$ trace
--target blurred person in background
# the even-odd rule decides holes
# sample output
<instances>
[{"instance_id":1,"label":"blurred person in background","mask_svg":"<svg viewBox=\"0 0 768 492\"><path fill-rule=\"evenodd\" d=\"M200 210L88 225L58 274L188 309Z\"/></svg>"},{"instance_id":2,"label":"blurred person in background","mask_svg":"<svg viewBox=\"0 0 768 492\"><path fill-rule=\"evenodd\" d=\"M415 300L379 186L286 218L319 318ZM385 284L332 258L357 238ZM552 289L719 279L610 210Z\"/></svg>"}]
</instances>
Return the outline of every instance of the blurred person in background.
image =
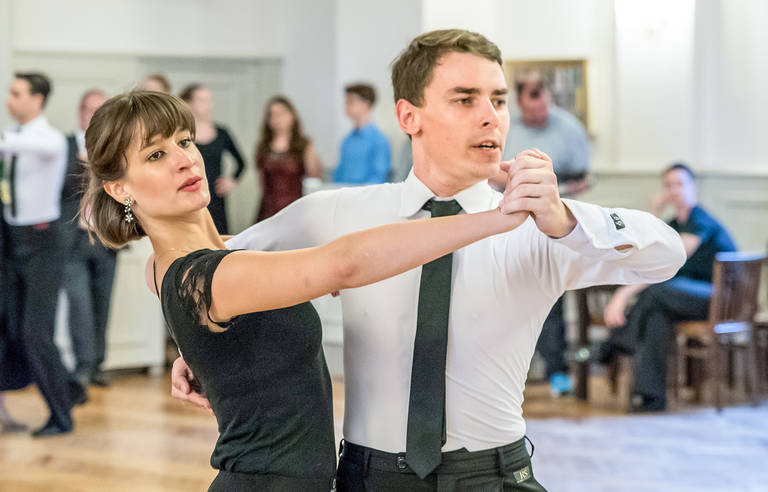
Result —
<instances>
[{"instance_id":1,"label":"blurred person in background","mask_svg":"<svg viewBox=\"0 0 768 492\"><path fill-rule=\"evenodd\" d=\"M681 235L688 259L672 279L655 285L639 284L618 288L605 308L604 315L606 325L613 328L607 340L601 344L596 354L596 361L605 364L610 363L618 354L634 355L634 378L630 406L631 411L663 411L666 407L667 358L675 336L674 322L707 319L712 291L712 274L716 253L736 251L738 247L722 224L698 203L694 172L688 165L679 162L671 165L662 174L663 190L653 198L652 212L659 217L670 206L674 211L674 217L668 224ZM637 300L625 317L628 304L635 296Z\"/></svg>"},{"instance_id":2,"label":"blurred person in background","mask_svg":"<svg viewBox=\"0 0 768 492\"><path fill-rule=\"evenodd\" d=\"M140 89L159 92L167 93L171 93L171 84L165 76L161 74L149 74L143 78L139 85Z\"/></svg>"},{"instance_id":3,"label":"blurred person in background","mask_svg":"<svg viewBox=\"0 0 768 492\"><path fill-rule=\"evenodd\" d=\"M514 80L517 108L510 112L510 128L506 138L504 159L511 159L522 150L533 147L540 149L551 157L562 196L573 197L589 189L587 174L590 164L590 150L585 131L578 119L566 110L553 104L551 91L545 78L539 72L528 72ZM550 393L556 397L573 391L573 382L569 374L565 355L567 347L563 296L554 305L543 326L537 345L537 350L545 361L547 378L550 383ZM503 186L504 175L494 179L498 186Z\"/></svg>"},{"instance_id":4,"label":"blurred person in background","mask_svg":"<svg viewBox=\"0 0 768 492\"><path fill-rule=\"evenodd\" d=\"M219 234L229 234L229 229L226 211L225 198L233 189L245 168L245 163L238 148L229 132L224 126L213 121L213 107L212 95L209 89L198 83L194 83L185 87L178 96L189 105L195 120L196 126L195 143L202 155L205 163L211 200L208 206ZM224 152L228 152L235 159L236 167L233 177L223 175L222 160Z\"/></svg>"},{"instance_id":5,"label":"blurred person in background","mask_svg":"<svg viewBox=\"0 0 768 492\"><path fill-rule=\"evenodd\" d=\"M7 314L7 307L3 296L0 300L0 433L24 432L29 429L26 425L14 419L7 408L3 391L16 390L22 389L32 383L31 375L24 352L18 326L13 326L8 323ZM5 271L4 255L6 250L5 245L3 210L3 203L0 199L0 286L6 286L9 277ZM0 157L0 180L2 180L3 163Z\"/></svg>"},{"instance_id":6,"label":"blurred person in background","mask_svg":"<svg viewBox=\"0 0 768 492\"><path fill-rule=\"evenodd\" d=\"M376 99L375 89L369 84L350 84L345 89L345 114L352 121L354 128L343 140L341 145L339 163L333 174L333 181L337 183L357 185L383 183L388 180L391 169L391 151L389 141L372 120L373 107Z\"/></svg>"},{"instance_id":7,"label":"blurred person in background","mask_svg":"<svg viewBox=\"0 0 768 492\"><path fill-rule=\"evenodd\" d=\"M66 141L63 134L50 125L43 113L51 85L47 77L39 73L16 73L11 84L7 101L8 111L17 124L0 134L0 158L3 162L3 174L0 183L0 198L3 202L5 247L4 260L8 278L3 285L3 296L11 329L19 332L31 374L50 410L50 417L44 426L32 433L36 437L68 433L74 428L71 413L72 405L84 402L87 397L85 390L66 370L54 340L56 305L66 257L61 248L61 190L67 164Z\"/></svg>"},{"instance_id":8,"label":"blurred person in background","mask_svg":"<svg viewBox=\"0 0 768 492\"><path fill-rule=\"evenodd\" d=\"M274 96L267 102L259 141L256 148L255 159L263 192L260 209L257 218L257 222L272 216L302 196L302 185L304 177L323 178L322 162L311 141L304 133L299 116L293 104L285 96Z\"/></svg>"},{"instance_id":9,"label":"blurred person in background","mask_svg":"<svg viewBox=\"0 0 768 492\"><path fill-rule=\"evenodd\" d=\"M94 113L107 99L105 92L98 89L92 89L85 92L81 98L78 113L78 129L72 134L67 136L68 166L62 190L62 247L68 258L66 263L63 286L69 303L68 323L75 359L75 376L82 385L108 386L109 380L101 370L106 354L106 334L111 295L116 263L116 252L97 243L92 243L84 226L77 216L82 195L83 165L87 158L85 146L85 132Z\"/></svg>"}]
</instances>

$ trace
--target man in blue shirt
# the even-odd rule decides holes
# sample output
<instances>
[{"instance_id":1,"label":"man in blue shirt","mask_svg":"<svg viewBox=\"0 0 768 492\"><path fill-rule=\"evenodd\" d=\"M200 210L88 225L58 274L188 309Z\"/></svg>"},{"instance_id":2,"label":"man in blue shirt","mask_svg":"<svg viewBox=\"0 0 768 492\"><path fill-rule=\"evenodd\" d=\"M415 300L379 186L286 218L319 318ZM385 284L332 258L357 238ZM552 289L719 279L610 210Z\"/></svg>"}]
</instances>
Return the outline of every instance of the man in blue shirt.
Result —
<instances>
[{"instance_id":1,"label":"man in blue shirt","mask_svg":"<svg viewBox=\"0 0 768 492\"><path fill-rule=\"evenodd\" d=\"M333 181L337 183L360 185L382 183L386 182L391 168L391 154L389 142L385 136L371 120L372 111L375 100L375 91L372 86L365 84L353 84L346 87L345 110L346 115L351 119L355 128L342 140L339 163L333 174Z\"/></svg>"},{"instance_id":2,"label":"man in blue shirt","mask_svg":"<svg viewBox=\"0 0 768 492\"><path fill-rule=\"evenodd\" d=\"M608 363L618 354L635 355L635 365L631 407L632 411L663 411L666 406L666 384L667 358L674 339L674 322L707 319L712 288L713 266L717 252L737 251L735 243L725 228L697 202L694 172L684 163L674 163L663 172L663 190L654 200L652 213L660 216L666 207L674 208L674 217L668 224L680 234L688 257L687 261L672 279L655 285L626 285L617 289L604 311L606 325L614 328L607 340L600 347L595 358L597 362ZM637 295L637 301L628 314L624 314L630 299Z\"/></svg>"}]
</instances>

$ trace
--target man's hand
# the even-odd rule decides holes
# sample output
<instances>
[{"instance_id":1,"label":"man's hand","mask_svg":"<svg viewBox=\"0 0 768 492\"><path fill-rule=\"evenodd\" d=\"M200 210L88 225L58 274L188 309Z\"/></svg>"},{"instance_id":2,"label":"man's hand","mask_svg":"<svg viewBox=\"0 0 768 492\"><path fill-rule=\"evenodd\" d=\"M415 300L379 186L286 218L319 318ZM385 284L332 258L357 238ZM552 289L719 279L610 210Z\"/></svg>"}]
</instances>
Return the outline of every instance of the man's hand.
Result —
<instances>
[{"instance_id":1,"label":"man's hand","mask_svg":"<svg viewBox=\"0 0 768 492\"><path fill-rule=\"evenodd\" d=\"M625 325L626 321L625 312L628 301L626 298L617 291L612 297L608 304L605 306L603 315L605 324L608 328L613 328Z\"/></svg>"},{"instance_id":2,"label":"man's hand","mask_svg":"<svg viewBox=\"0 0 768 492\"><path fill-rule=\"evenodd\" d=\"M502 169L508 172L508 179L501 207L502 213L509 213L521 211L530 212L538 227L543 233L553 238L560 238L569 234L577 225L576 219L560 198L556 177L554 173L551 159L544 153L537 149L523 151L511 161L501 163Z\"/></svg>"},{"instance_id":3,"label":"man's hand","mask_svg":"<svg viewBox=\"0 0 768 492\"><path fill-rule=\"evenodd\" d=\"M667 191L661 190L654 195L651 200L651 213L657 217L661 216L664 212L669 203L669 199Z\"/></svg>"},{"instance_id":4,"label":"man's hand","mask_svg":"<svg viewBox=\"0 0 768 492\"><path fill-rule=\"evenodd\" d=\"M194 380L194 375L181 356L174 361L172 368L171 375L172 390L171 395L172 397L207 409L214 416L210 403L202 394L192 391L190 381Z\"/></svg>"},{"instance_id":5,"label":"man's hand","mask_svg":"<svg viewBox=\"0 0 768 492\"><path fill-rule=\"evenodd\" d=\"M215 191L218 196L225 196L229 194L234 187L235 183L234 181L228 178L224 177L218 177L215 182Z\"/></svg>"}]
</instances>

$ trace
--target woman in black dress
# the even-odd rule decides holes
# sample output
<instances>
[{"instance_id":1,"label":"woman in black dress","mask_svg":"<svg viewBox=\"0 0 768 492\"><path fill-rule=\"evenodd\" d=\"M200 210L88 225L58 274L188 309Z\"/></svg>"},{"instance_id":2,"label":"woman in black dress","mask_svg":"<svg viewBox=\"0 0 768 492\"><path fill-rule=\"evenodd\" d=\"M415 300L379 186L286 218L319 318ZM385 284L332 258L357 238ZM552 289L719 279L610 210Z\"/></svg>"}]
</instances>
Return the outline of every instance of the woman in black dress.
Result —
<instances>
[{"instance_id":1,"label":"woman in black dress","mask_svg":"<svg viewBox=\"0 0 768 492\"><path fill-rule=\"evenodd\" d=\"M208 179L209 193L211 198L208 207L217 229L220 234L229 234L229 230L225 204L225 197L229 194L244 171L245 163L238 149L229 133L225 127L214 122L212 118L213 105L211 92L201 84L191 84L183 89L179 97L189 105L195 120L196 129L195 144L202 156L205 164ZM232 178L223 175L222 158L225 151L230 153L236 162L236 169Z\"/></svg>"},{"instance_id":2,"label":"woman in black dress","mask_svg":"<svg viewBox=\"0 0 768 492\"><path fill-rule=\"evenodd\" d=\"M147 281L158 291L167 324L183 355L200 382L217 417L220 435L210 461L220 471L209 491L274 490L329 491L335 467L330 379L322 351L320 321L309 300L337 290L362 286L399 274L479 239L515 228L525 220L527 213L504 215L497 210L435 219L408 221L350 234L321 247L279 252L227 251L206 207L209 197L203 161L194 143L195 122L187 106L179 99L163 94L139 91L110 98L95 114L86 134L89 185L81 206L81 215L90 212L90 227L104 244L113 248L147 234L153 244L155 263Z\"/></svg>"}]
</instances>

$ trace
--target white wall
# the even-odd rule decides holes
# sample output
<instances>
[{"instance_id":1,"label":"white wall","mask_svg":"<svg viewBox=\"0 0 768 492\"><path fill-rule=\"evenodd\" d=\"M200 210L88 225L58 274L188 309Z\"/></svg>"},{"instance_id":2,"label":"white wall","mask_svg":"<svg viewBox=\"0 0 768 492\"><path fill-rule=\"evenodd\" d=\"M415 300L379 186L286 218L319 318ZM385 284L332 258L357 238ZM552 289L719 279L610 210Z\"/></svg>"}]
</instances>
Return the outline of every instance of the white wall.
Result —
<instances>
[{"instance_id":1,"label":"white wall","mask_svg":"<svg viewBox=\"0 0 768 492\"><path fill-rule=\"evenodd\" d=\"M505 3L494 0L477 0L470 2L463 0L423 0L422 31L428 31L440 29L462 28L480 33L497 43L497 25L496 20L500 14L499 10L503 8Z\"/></svg>"},{"instance_id":2,"label":"white wall","mask_svg":"<svg viewBox=\"0 0 768 492\"><path fill-rule=\"evenodd\" d=\"M696 141L697 161L706 168L739 174L748 173L768 174L768 66L768 3L760 0L700 0L697 4L697 66L696 97L697 113Z\"/></svg>"},{"instance_id":3,"label":"white wall","mask_svg":"<svg viewBox=\"0 0 768 492\"><path fill-rule=\"evenodd\" d=\"M283 54L285 42L280 2L265 0L112 0L107 2L96 0L10 0L13 6L14 30L13 48L18 51L89 52L184 56L182 55L237 57L275 56Z\"/></svg>"},{"instance_id":4,"label":"white wall","mask_svg":"<svg viewBox=\"0 0 768 492\"><path fill-rule=\"evenodd\" d=\"M334 0L287 0L282 3L282 19L289 19L285 23L284 31L285 44L283 50L283 93L294 102L300 114L306 133L313 139L326 167L335 165L337 143L339 132L336 122L336 116L340 111L341 100L336 90L335 70L336 64Z\"/></svg>"},{"instance_id":5,"label":"white wall","mask_svg":"<svg viewBox=\"0 0 768 492\"><path fill-rule=\"evenodd\" d=\"M694 0L680 0L673 2L650 0L641 3L628 0L616 0L616 55L618 127L617 143L621 168L634 169L659 168L672 160L691 161L693 146L693 88Z\"/></svg>"},{"instance_id":6,"label":"white wall","mask_svg":"<svg viewBox=\"0 0 768 492\"><path fill-rule=\"evenodd\" d=\"M390 64L412 39L422 31L420 2L409 0L391 0L384 2L373 0L336 0L336 81L335 94L339 99L339 105L335 113L339 139L352 128L351 122L343 115L343 87L351 82L369 82L376 88L377 100L374 110L374 120L392 143L393 158L397 157L399 148L407 139L400 129L395 116L391 79ZM335 161L330 167L337 166Z\"/></svg>"}]
</instances>

